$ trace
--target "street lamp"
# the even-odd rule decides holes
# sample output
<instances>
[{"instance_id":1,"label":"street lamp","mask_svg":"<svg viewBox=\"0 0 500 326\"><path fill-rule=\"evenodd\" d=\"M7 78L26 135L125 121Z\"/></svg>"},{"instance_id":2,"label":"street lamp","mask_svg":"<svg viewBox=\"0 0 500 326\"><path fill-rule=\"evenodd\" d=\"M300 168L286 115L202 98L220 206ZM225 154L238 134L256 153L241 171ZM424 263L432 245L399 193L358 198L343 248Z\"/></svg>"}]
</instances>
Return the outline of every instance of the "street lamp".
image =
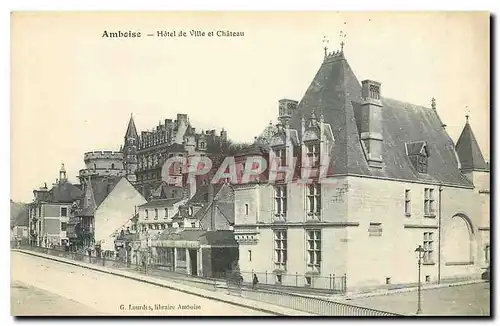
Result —
<instances>
[{"instance_id":1,"label":"street lamp","mask_svg":"<svg viewBox=\"0 0 500 326\"><path fill-rule=\"evenodd\" d=\"M421 302L421 269L422 259L425 252L424 248L420 245L414 250L418 259L418 298L417 309L416 314L420 314L422 313Z\"/></svg>"}]
</instances>

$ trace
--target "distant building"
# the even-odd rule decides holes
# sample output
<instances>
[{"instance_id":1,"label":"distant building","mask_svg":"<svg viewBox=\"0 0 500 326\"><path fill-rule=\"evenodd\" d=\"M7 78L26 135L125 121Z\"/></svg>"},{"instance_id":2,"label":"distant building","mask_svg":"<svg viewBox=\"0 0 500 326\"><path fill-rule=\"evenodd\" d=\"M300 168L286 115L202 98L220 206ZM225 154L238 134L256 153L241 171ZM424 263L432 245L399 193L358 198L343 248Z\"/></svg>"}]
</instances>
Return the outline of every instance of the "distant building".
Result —
<instances>
[{"instance_id":1,"label":"distant building","mask_svg":"<svg viewBox=\"0 0 500 326\"><path fill-rule=\"evenodd\" d=\"M189 157L200 155L209 155L212 153L219 153L221 147L227 140L227 133L224 129L217 135L215 130L196 132L195 128L192 127L186 114L177 114L177 120L166 119L164 124L160 124L152 130L148 131L143 131L138 135L134 120L130 118L125 137L125 142L123 148L124 164L129 180L134 183L144 196L148 199L161 187L177 188L172 184L166 185L161 175L163 164L167 159L174 156ZM171 174L174 178L176 176L181 177L183 170L178 168L175 175Z\"/></svg>"},{"instance_id":2,"label":"distant building","mask_svg":"<svg viewBox=\"0 0 500 326\"><path fill-rule=\"evenodd\" d=\"M59 177L49 190L46 184L38 190L34 190L34 201L28 205L29 217L29 223L30 243L39 246L57 246L70 244L67 234L67 228L69 220L72 215L75 208L82 195L82 191L80 185L74 185L67 180L66 171L63 163L59 173Z\"/></svg>"},{"instance_id":3,"label":"distant building","mask_svg":"<svg viewBox=\"0 0 500 326\"><path fill-rule=\"evenodd\" d=\"M382 97L381 83L370 80L358 81L341 50L327 55L300 102L286 99L279 102L278 125L266 128L265 135L256 139L255 146L275 155L282 166L292 166L292 157L299 160L290 182L277 170L277 182L268 182L264 173L261 179L234 186L235 206L234 234L239 246L239 265L247 281L251 281L251 271L270 277L269 281L285 285L332 288L332 276L345 276L347 288L417 282L415 250L419 245L423 247L422 281L431 283L450 278L476 277L489 265L490 231L489 167L483 157L468 121L456 146L445 130L433 100L431 108L419 106ZM328 183L319 181L320 171L325 171ZM311 177L305 177L305 161L311 168ZM304 177L310 182L302 184L297 180Z\"/></svg>"},{"instance_id":4,"label":"distant building","mask_svg":"<svg viewBox=\"0 0 500 326\"><path fill-rule=\"evenodd\" d=\"M134 251L131 255L139 261L144 259L160 268L164 268L178 272L207 276L221 275L230 270L232 265L237 261L238 253L238 245L234 239L232 230L234 222L234 201L233 190L229 184L214 185L210 184L202 184L187 192L193 193L192 197L186 196L180 198L158 199L152 199L146 204L139 206L137 225L138 236L132 236L128 238L139 238L132 245ZM125 235L124 239L128 239Z\"/></svg>"}]
</instances>

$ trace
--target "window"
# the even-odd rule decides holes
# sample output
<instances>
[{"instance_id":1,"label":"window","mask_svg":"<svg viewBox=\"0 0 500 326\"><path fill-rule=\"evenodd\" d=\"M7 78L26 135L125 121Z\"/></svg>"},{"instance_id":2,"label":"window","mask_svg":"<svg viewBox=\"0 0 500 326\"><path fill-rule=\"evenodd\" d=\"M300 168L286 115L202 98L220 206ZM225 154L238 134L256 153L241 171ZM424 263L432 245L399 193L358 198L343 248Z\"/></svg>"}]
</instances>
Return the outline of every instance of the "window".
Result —
<instances>
[{"instance_id":1,"label":"window","mask_svg":"<svg viewBox=\"0 0 500 326\"><path fill-rule=\"evenodd\" d=\"M411 193L409 189L406 189L405 192L405 214L406 216L410 216L411 214Z\"/></svg>"},{"instance_id":2,"label":"window","mask_svg":"<svg viewBox=\"0 0 500 326\"><path fill-rule=\"evenodd\" d=\"M489 264L490 262L490 246L489 244L485 246L485 260L486 264Z\"/></svg>"},{"instance_id":3,"label":"window","mask_svg":"<svg viewBox=\"0 0 500 326\"><path fill-rule=\"evenodd\" d=\"M145 219L148 219L148 211L146 208L145 213Z\"/></svg>"},{"instance_id":4,"label":"window","mask_svg":"<svg viewBox=\"0 0 500 326\"><path fill-rule=\"evenodd\" d=\"M318 269L320 268L321 258L321 230L312 230L307 232L307 242L308 266Z\"/></svg>"},{"instance_id":5,"label":"window","mask_svg":"<svg viewBox=\"0 0 500 326\"><path fill-rule=\"evenodd\" d=\"M434 216L434 210L435 212L434 203L434 189L430 188L425 188L424 191L424 215L429 216Z\"/></svg>"},{"instance_id":6,"label":"window","mask_svg":"<svg viewBox=\"0 0 500 326\"><path fill-rule=\"evenodd\" d=\"M191 216L193 215L193 207L191 206L189 207L188 208L188 215Z\"/></svg>"},{"instance_id":7,"label":"window","mask_svg":"<svg viewBox=\"0 0 500 326\"><path fill-rule=\"evenodd\" d=\"M111 169L115 169L115 165L113 162L111 165Z\"/></svg>"},{"instance_id":8,"label":"window","mask_svg":"<svg viewBox=\"0 0 500 326\"><path fill-rule=\"evenodd\" d=\"M205 142L200 142L199 145L200 150L201 149L205 149L206 145Z\"/></svg>"},{"instance_id":9,"label":"window","mask_svg":"<svg viewBox=\"0 0 500 326\"><path fill-rule=\"evenodd\" d=\"M418 155L418 162L417 169L419 173L427 173L427 164L428 158L426 155L420 154L422 155Z\"/></svg>"},{"instance_id":10,"label":"window","mask_svg":"<svg viewBox=\"0 0 500 326\"><path fill-rule=\"evenodd\" d=\"M248 257L250 263L252 260L252 251L250 250L248 250Z\"/></svg>"},{"instance_id":11,"label":"window","mask_svg":"<svg viewBox=\"0 0 500 326\"><path fill-rule=\"evenodd\" d=\"M248 216L249 214L249 205L247 204L245 204L245 215Z\"/></svg>"},{"instance_id":12,"label":"window","mask_svg":"<svg viewBox=\"0 0 500 326\"><path fill-rule=\"evenodd\" d=\"M424 240L423 244L424 252L423 260L424 264L430 264L434 263L433 258L433 233L431 232L425 232L424 235Z\"/></svg>"},{"instance_id":13,"label":"window","mask_svg":"<svg viewBox=\"0 0 500 326\"><path fill-rule=\"evenodd\" d=\"M65 222L61 222L61 231L66 231L67 227L67 223Z\"/></svg>"},{"instance_id":14,"label":"window","mask_svg":"<svg viewBox=\"0 0 500 326\"><path fill-rule=\"evenodd\" d=\"M191 225L192 228L196 228L196 223L194 222L192 222Z\"/></svg>"},{"instance_id":15,"label":"window","mask_svg":"<svg viewBox=\"0 0 500 326\"><path fill-rule=\"evenodd\" d=\"M154 210L155 214L154 219L157 220L158 218L158 210L156 207Z\"/></svg>"},{"instance_id":16,"label":"window","mask_svg":"<svg viewBox=\"0 0 500 326\"><path fill-rule=\"evenodd\" d=\"M425 282L429 283L430 281L431 283L431 276L430 275L426 275L425 278Z\"/></svg>"},{"instance_id":17,"label":"window","mask_svg":"<svg viewBox=\"0 0 500 326\"><path fill-rule=\"evenodd\" d=\"M310 287L311 285L311 278L310 276L306 276L305 279L306 280L305 285L306 286Z\"/></svg>"},{"instance_id":18,"label":"window","mask_svg":"<svg viewBox=\"0 0 500 326\"><path fill-rule=\"evenodd\" d=\"M65 217L69 216L67 214L68 210L67 207L61 207L60 214L61 217Z\"/></svg>"},{"instance_id":19,"label":"window","mask_svg":"<svg viewBox=\"0 0 500 326\"><path fill-rule=\"evenodd\" d=\"M275 186L275 212L277 216L286 216L287 208L287 197L286 199L287 191L287 186L285 185Z\"/></svg>"},{"instance_id":20,"label":"window","mask_svg":"<svg viewBox=\"0 0 500 326\"><path fill-rule=\"evenodd\" d=\"M287 256L287 231L285 230L276 230L275 232L274 230L275 250L275 266L277 269L281 269L285 270L286 268Z\"/></svg>"},{"instance_id":21,"label":"window","mask_svg":"<svg viewBox=\"0 0 500 326\"><path fill-rule=\"evenodd\" d=\"M318 215L321 211L321 184L317 183L313 183L313 184L308 185L308 195L307 193L308 201L308 215Z\"/></svg>"},{"instance_id":22,"label":"window","mask_svg":"<svg viewBox=\"0 0 500 326\"><path fill-rule=\"evenodd\" d=\"M183 248L178 248L177 253L177 260L184 261L186 260L186 250Z\"/></svg>"},{"instance_id":23,"label":"window","mask_svg":"<svg viewBox=\"0 0 500 326\"><path fill-rule=\"evenodd\" d=\"M392 284L391 283L391 278L390 277L386 277L386 285Z\"/></svg>"},{"instance_id":24,"label":"window","mask_svg":"<svg viewBox=\"0 0 500 326\"><path fill-rule=\"evenodd\" d=\"M282 148L280 149L276 149L275 152L276 157L280 160L279 161L280 166L287 166L286 148Z\"/></svg>"},{"instance_id":25,"label":"window","mask_svg":"<svg viewBox=\"0 0 500 326\"><path fill-rule=\"evenodd\" d=\"M167 227L170 228L172 228L172 223L167 223Z\"/></svg>"},{"instance_id":26,"label":"window","mask_svg":"<svg viewBox=\"0 0 500 326\"><path fill-rule=\"evenodd\" d=\"M178 225L179 228L183 228L184 227L184 223L183 222L179 222Z\"/></svg>"},{"instance_id":27,"label":"window","mask_svg":"<svg viewBox=\"0 0 500 326\"><path fill-rule=\"evenodd\" d=\"M307 146L307 150L306 154L309 161L311 167L315 167L319 166L320 156L320 144L316 142L317 143L309 144Z\"/></svg>"},{"instance_id":28,"label":"window","mask_svg":"<svg viewBox=\"0 0 500 326\"><path fill-rule=\"evenodd\" d=\"M276 283L278 284L282 284L282 275L278 274L277 276L276 274Z\"/></svg>"},{"instance_id":29,"label":"window","mask_svg":"<svg viewBox=\"0 0 500 326\"><path fill-rule=\"evenodd\" d=\"M168 208L165 208L164 211L164 218L168 218Z\"/></svg>"},{"instance_id":30,"label":"window","mask_svg":"<svg viewBox=\"0 0 500 326\"><path fill-rule=\"evenodd\" d=\"M381 222L370 222L370 225L368 230L369 232L369 236L382 236L382 231L383 231L382 227Z\"/></svg>"}]
</instances>

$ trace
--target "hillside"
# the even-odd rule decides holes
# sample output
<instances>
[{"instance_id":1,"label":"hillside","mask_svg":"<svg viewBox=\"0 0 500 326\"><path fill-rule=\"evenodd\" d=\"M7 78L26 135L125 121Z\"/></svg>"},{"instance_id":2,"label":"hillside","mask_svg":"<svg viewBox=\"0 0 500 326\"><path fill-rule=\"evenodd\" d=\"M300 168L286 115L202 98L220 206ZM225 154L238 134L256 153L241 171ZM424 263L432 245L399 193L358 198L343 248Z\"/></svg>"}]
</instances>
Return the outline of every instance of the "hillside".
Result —
<instances>
[{"instance_id":1,"label":"hillside","mask_svg":"<svg viewBox=\"0 0 500 326\"><path fill-rule=\"evenodd\" d=\"M27 204L18 202L13 202L15 201L10 200L10 223L11 227L18 225L21 226L27 226L28 224L28 217Z\"/></svg>"}]
</instances>

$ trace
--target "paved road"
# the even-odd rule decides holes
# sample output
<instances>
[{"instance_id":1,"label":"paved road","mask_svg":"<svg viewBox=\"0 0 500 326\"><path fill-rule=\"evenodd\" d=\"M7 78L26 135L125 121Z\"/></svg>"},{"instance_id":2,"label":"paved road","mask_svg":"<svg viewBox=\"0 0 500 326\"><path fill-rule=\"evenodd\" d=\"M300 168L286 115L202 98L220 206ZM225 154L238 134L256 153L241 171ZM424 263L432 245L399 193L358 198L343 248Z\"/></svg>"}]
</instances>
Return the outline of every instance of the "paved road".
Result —
<instances>
[{"instance_id":1,"label":"paved road","mask_svg":"<svg viewBox=\"0 0 500 326\"><path fill-rule=\"evenodd\" d=\"M95 315L99 314L114 315L163 315L167 316L212 315L234 315L238 316L249 315L264 315L263 312L236 306L136 281L57 262L12 251L11 260L11 302L11 311L13 315Z\"/></svg>"},{"instance_id":2,"label":"paved road","mask_svg":"<svg viewBox=\"0 0 500 326\"><path fill-rule=\"evenodd\" d=\"M474 284L432 289L422 291L422 310L424 315L466 316L490 316L490 283L479 283ZM387 295L353 299L345 302L356 305L403 314L415 314L417 306L417 291Z\"/></svg>"}]
</instances>

